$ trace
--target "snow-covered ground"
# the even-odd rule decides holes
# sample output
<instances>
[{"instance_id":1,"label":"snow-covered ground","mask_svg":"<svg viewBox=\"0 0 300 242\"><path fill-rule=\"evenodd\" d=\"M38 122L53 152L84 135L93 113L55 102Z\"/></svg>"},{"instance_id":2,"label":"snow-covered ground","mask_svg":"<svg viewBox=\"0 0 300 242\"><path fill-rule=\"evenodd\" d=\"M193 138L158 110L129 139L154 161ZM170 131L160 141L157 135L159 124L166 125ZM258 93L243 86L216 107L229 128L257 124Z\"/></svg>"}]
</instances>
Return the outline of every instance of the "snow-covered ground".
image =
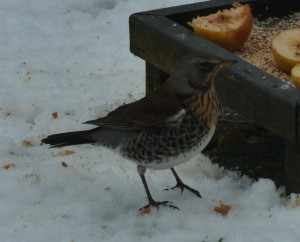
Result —
<instances>
[{"instance_id":1,"label":"snow-covered ground","mask_svg":"<svg viewBox=\"0 0 300 242\"><path fill-rule=\"evenodd\" d=\"M131 102L143 96L145 87L144 62L129 52L128 17L135 12L188 3L193 0L158 0L154 1L146 0L58 0L46 1L2 0L0 11L0 123L0 241L62 241L66 242L93 241L107 241L126 242L139 241L256 242L300 242L300 213L299 200L295 194L290 198L282 198L283 189L277 190L271 180L262 179L253 183L248 177L242 177L211 164L210 160L200 155L176 168L184 181L201 192L202 200L185 190L181 196L180 190L166 191L162 189L175 185L175 181L170 171L148 171L146 175L153 197L161 201L170 199L181 211L163 208L148 215L138 216L137 209L146 204L145 193L134 164L103 148L86 145L52 149L40 145L40 141L46 134L91 128L80 123L103 115L125 102ZM215 212L214 208L222 202L232 207L226 217Z\"/></svg>"}]
</instances>

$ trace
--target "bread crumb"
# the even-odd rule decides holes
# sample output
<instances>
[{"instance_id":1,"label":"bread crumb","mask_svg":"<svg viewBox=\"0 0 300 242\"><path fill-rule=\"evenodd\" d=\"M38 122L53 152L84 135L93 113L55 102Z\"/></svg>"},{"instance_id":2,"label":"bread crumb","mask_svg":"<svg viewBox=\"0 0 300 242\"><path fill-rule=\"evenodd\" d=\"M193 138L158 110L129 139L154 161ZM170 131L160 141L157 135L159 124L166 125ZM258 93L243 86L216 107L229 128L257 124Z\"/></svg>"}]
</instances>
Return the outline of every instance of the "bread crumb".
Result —
<instances>
[{"instance_id":1,"label":"bread crumb","mask_svg":"<svg viewBox=\"0 0 300 242\"><path fill-rule=\"evenodd\" d=\"M15 164L11 163L9 164L3 165L3 168L7 170L11 168L15 168L16 167Z\"/></svg>"},{"instance_id":2,"label":"bread crumb","mask_svg":"<svg viewBox=\"0 0 300 242\"><path fill-rule=\"evenodd\" d=\"M151 214L152 210L152 207L150 206L148 206L143 208L138 212L139 217L140 216L142 216Z\"/></svg>"},{"instance_id":3,"label":"bread crumb","mask_svg":"<svg viewBox=\"0 0 300 242\"><path fill-rule=\"evenodd\" d=\"M32 147L33 146L31 142L27 140L22 140L22 146L25 147Z\"/></svg>"},{"instance_id":4,"label":"bread crumb","mask_svg":"<svg viewBox=\"0 0 300 242\"><path fill-rule=\"evenodd\" d=\"M223 203L224 202L220 201L220 205L219 206L215 206L214 209L214 211L224 216L226 216L230 210L231 208L231 206Z\"/></svg>"},{"instance_id":5,"label":"bread crumb","mask_svg":"<svg viewBox=\"0 0 300 242\"><path fill-rule=\"evenodd\" d=\"M62 160L61 165L66 168L68 167L68 164L64 161L63 162Z\"/></svg>"},{"instance_id":6,"label":"bread crumb","mask_svg":"<svg viewBox=\"0 0 300 242\"><path fill-rule=\"evenodd\" d=\"M51 115L53 119L57 119L58 117L58 113L57 112L53 112Z\"/></svg>"},{"instance_id":7,"label":"bread crumb","mask_svg":"<svg viewBox=\"0 0 300 242\"><path fill-rule=\"evenodd\" d=\"M65 150L60 152L59 152L54 155L57 156L66 156L71 155L77 153L75 151L69 150Z\"/></svg>"}]
</instances>

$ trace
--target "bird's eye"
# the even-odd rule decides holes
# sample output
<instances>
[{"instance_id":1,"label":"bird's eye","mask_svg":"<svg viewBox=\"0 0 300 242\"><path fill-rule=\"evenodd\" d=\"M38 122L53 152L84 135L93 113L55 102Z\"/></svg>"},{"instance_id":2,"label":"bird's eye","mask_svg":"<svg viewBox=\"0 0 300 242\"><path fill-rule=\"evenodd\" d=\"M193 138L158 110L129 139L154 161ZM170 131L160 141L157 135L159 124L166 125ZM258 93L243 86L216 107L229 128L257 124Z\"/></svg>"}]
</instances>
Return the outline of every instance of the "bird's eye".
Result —
<instances>
[{"instance_id":1,"label":"bird's eye","mask_svg":"<svg viewBox=\"0 0 300 242\"><path fill-rule=\"evenodd\" d=\"M210 70L211 68L211 63L206 61L204 61L200 63L199 66L202 70Z\"/></svg>"}]
</instances>

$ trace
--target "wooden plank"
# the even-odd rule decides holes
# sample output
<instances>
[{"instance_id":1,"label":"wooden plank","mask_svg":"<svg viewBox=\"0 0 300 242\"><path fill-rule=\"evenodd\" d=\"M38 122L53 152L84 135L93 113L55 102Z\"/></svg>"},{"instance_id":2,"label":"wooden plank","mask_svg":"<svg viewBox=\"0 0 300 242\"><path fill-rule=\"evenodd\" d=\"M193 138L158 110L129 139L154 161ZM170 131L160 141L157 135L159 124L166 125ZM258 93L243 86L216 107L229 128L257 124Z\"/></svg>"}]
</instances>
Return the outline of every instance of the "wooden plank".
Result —
<instances>
[{"instance_id":1,"label":"wooden plank","mask_svg":"<svg viewBox=\"0 0 300 242\"><path fill-rule=\"evenodd\" d=\"M300 100L298 100L296 108L296 144L300 146ZM299 161L300 163L300 160ZM300 177L300 174L299 175Z\"/></svg>"},{"instance_id":2,"label":"wooden plank","mask_svg":"<svg viewBox=\"0 0 300 242\"><path fill-rule=\"evenodd\" d=\"M295 143L297 139L296 108L297 103L300 98L299 92L295 89L286 85L281 81L248 63L220 47L204 39L197 36L190 30L163 16L156 16L135 14L130 17L130 48L133 53L160 70L166 73L170 73L175 63L184 55L191 52L196 52L207 51L221 58L230 59L238 59L239 63L231 67L227 68L225 75L219 75L216 82L218 93L224 105L237 111L256 123L260 126L264 127L269 130L292 143Z\"/></svg>"},{"instance_id":3,"label":"wooden plank","mask_svg":"<svg viewBox=\"0 0 300 242\"><path fill-rule=\"evenodd\" d=\"M142 12L139 14L147 15L166 16L175 21L176 22L181 22L181 24L184 19L184 22L190 21L194 16L200 15L205 16L223 9L230 8L234 2L237 2L236 0L212 0L202 2L183 5L159 9ZM285 4L282 4L282 0L241 0L237 1L243 4L249 4L252 8L252 12L255 17L261 19L274 16L279 17L285 16L293 13L300 10L300 1L296 0L285 0Z\"/></svg>"},{"instance_id":4,"label":"wooden plank","mask_svg":"<svg viewBox=\"0 0 300 242\"><path fill-rule=\"evenodd\" d=\"M299 91L285 84L274 77L242 60L231 53L202 38L195 36L186 23L199 14L203 15L211 13L233 2L229 0L222 1L211 1L151 11L135 14L130 17L130 48L132 52L146 61L146 78L147 92L156 88L167 77L167 73L171 72L174 65L182 56L190 52L196 52L207 51L219 57L229 59L238 59L239 63L229 68L224 72L217 76L216 85L219 97L223 105L235 110L256 124L264 127L285 140L285 157L284 161L285 171L286 193L295 192L300 194L300 96ZM255 17L264 18L270 16L284 16L294 11L300 11L300 1L292 0L286 0L283 6L281 0L252 0L248 1L242 0L251 4Z\"/></svg>"},{"instance_id":5,"label":"wooden plank","mask_svg":"<svg viewBox=\"0 0 300 242\"><path fill-rule=\"evenodd\" d=\"M158 87L168 78L168 74L155 67L151 64L147 62L146 63L146 95L147 95L152 91Z\"/></svg>"},{"instance_id":6,"label":"wooden plank","mask_svg":"<svg viewBox=\"0 0 300 242\"><path fill-rule=\"evenodd\" d=\"M300 145L293 145L295 144L286 143L285 158L285 176L286 192L287 194L294 193L300 193Z\"/></svg>"}]
</instances>

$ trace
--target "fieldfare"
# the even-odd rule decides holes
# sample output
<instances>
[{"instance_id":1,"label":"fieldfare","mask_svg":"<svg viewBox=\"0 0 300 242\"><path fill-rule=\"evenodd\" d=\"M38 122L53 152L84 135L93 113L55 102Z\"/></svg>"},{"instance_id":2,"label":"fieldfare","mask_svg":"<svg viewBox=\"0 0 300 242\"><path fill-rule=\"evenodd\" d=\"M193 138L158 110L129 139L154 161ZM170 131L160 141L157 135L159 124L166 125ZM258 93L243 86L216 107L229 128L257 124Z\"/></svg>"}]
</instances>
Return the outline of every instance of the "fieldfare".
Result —
<instances>
[{"instance_id":1,"label":"fieldfare","mask_svg":"<svg viewBox=\"0 0 300 242\"><path fill-rule=\"evenodd\" d=\"M236 61L217 58L207 53L199 53L186 56L174 66L174 69L169 78L158 88L145 97L137 101L121 106L109 113L104 117L85 122L99 127L89 130L55 134L46 137L41 141L53 147L57 147L91 143L100 145L112 150L127 159L137 164L137 170L140 176L146 192L148 204L142 208L165 206L178 209L168 201L158 202L153 200L144 175L147 168L158 170L171 169L177 183L174 188L187 189L197 196L201 197L199 192L183 183L173 167L197 155L206 147L214 132L217 122L219 105L213 82L215 76L219 70L229 65L236 63Z\"/></svg>"}]
</instances>

